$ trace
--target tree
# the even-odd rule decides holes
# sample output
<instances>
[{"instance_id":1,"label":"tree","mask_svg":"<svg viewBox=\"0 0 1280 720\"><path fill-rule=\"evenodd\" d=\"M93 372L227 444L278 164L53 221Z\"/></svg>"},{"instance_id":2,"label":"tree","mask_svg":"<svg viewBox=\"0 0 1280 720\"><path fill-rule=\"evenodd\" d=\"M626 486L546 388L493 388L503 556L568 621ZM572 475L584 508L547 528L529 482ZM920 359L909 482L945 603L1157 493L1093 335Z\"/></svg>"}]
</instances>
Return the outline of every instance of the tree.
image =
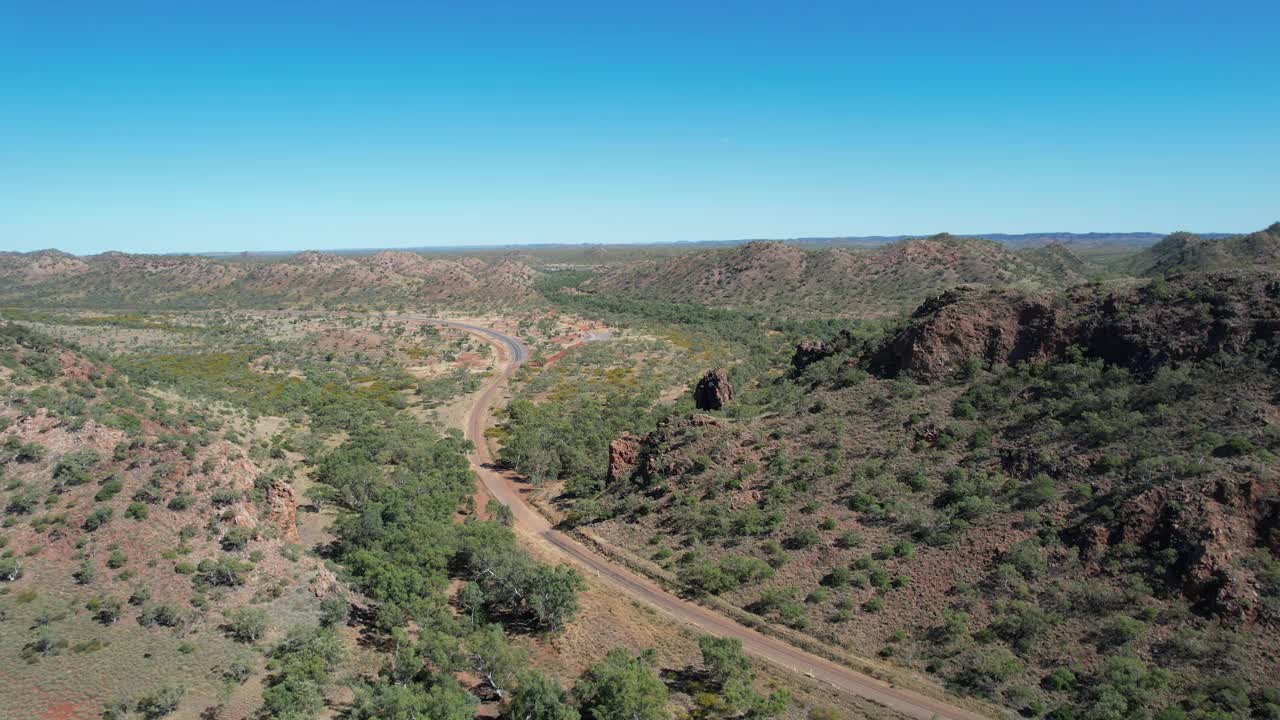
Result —
<instances>
[{"instance_id":1,"label":"tree","mask_svg":"<svg viewBox=\"0 0 1280 720\"><path fill-rule=\"evenodd\" d=\"M121 615L123 603L119 599L106 596L99 596L92 599L87 603L86 608L94 613L94 619L99 622L105 625L109 625L115 623Z\"/></svg>"},{"instance_id":2,"label":"tree","mask_svg":"<svg viewBox=\"0 0 1280 720\"><path fill-rule=\"evenodd\" d=\"M711 636L703 636L698 640L709 681L716 686L719 697L705 708L727 717L745 716L751 718L767 718L778 714L784 710L790 696L784 692L776 692L767 697L757 694L753 688L755 676L750 660L743 654L741 641L735 638L723 638Z\"/></svg>"},{"instance_id":3,"label":"tree","mask_svg":"<svg viewBox=\"0 0 1280 720\"><path fill-rule=\"evenodd\" d=\"M170 714L176 710L185 692L185 688L180 685L165 685L143 696L136 704L135 709L148 720L154 720Z\"/></svg>"},{"instance_id":4,"label":"tree","mask_svg":"<svg viewBox=\"0 0 1280 720\"><path fill-rule=\"evenodd\" d=\"M94 449L70 452L63 456L55 466L52 473L53 480L60 486L77 486L87 483L91 480L90 471L99 461L99 455Z\"/></svg>"},{"instance_id":5,"label":"tree","mask_svg":"<svg viewBox=\"0 0 1280 720\"><path fill-rule=\"evenodd\" d=\"M228 530L223 536L220 542L222 549L229 552L240 550L247 546L249 542L255 538L256 533L248 527L237 526Z\"/></svg>"},{"instance_id":6,"label":"tree","mask_svg":"<svg viewBox=\"0 0 1280 720\"><path fill-rule=\"evenodd\" d=\"M699 646L709 679L716 684L722 684L732 678L751 672L750 662L743 653L741 641L735 638L708 636L699 637Z\"/></svg>"},{"instance_id":7,"label":"tree","mask_svg":"<svg viewBox=\"0 0 1280 720\"><path fill-rule=\"evenodd\" d=\"M572 568L562 564L554 567L539 565L529 579L526 597L526 604L535 618L539 628L551 632L557 631L573 618L578 609L577 594L583 585L582 577Z\"/></svg>"},{"instance_id":8,"label":"tree","mask_svg":"<svg viewBox=\"0 0 1280 720\"><path fill-rule=\"evenodd\" d=\"M467 641L471 668L489 684L500 698L505 698L508 689L515 683L519 671L527 665L527 658L524 652L510 645L507 641L501 627L497 625L490 625L471 634Z\"/></svg>"},{"instance_id":9,"label":"tree","mask_svg":"<svg viewBox=\"0 0 1280 720\"><path fill-rule=\"evenodd\" d=\"M23 647L21 654L30 661L40 658L57 655L68 645L67 641L58 637L47 627L41 627L34 638Z\"/></svg>"},{"instance_id":10,"label":"tree","mask_svg":"<svg viewBox=\"0 0 1280 720\"><path fill-rule=\"evenodd\" d=\"M573 691L590 720L666 720L669 716L667 709L667 689L654 670L651 650L634 657L622 647L610 650L603 661L588 669L575 685Z\"/></svg>"},{"instance_id":11,"label":"tree","mask_svg":"<svg viewBox=\"0 0 1280 720\"><path fill-rule=\"evenodd\" d=\"M514 521L513 511L509 506L491 498L486 504L486 512L498 522L506 526L512 526Z\"/></svg>"},{"instance_id":12,"label":"tree","mask_svg":"<svg viewBox=\"0 0 1280 720\"><path fill-rule=\"evenodd\" d=\"M535 671L529 671L520 678L518 685L512 694L504 715L507 720L579 720L579 712L567 702L567 694L558 683Z\"/></svg>"},{"instance_id":13,"label":"tree","mask_svg":"<svg viewBox=\"0 0 1280 720\"><path fill-rule=\"evenodd\" d=\"M535 562L528 555L504 541L500 544L481 544L469 552L467 561L472 577L483 593L488 611L514 618L529 618L538 629L553 632L563 627L577 611L577 593L582 586L582 580L577 571L565 565L550 567Z\"/></svg>"},{"instance_id":14,"label":"tree","mask_svg":"<svg viewBox=\"0 0 1280 720\"><path fill-rule=\"evenodd\" d=\"M215 587L223 586L228 587L243 585L246 579L245 575L254 568L252 564L225 557L216 560L210 559L201 560L197 567L197 581L202 585Z\"/></svg>"},{"instance_id":15,"label":"tree","mask_svg":"<svg viewBox=\"0 0 1280 720\"><path fill-rule=\"evenodd\" d=\"M91 584L96 576L96 568L92 556L86 556L82 560L80 565L77 570L73 573L73 577L78 584L85 585Z\"/></svg>"},{"instance_id":16,"label":"tree","mask_svg":"<svg viewBox=\"0 0 1280 720\"><path fill-rule=\"evenodd\" d=\"M21 578L23 573L22 567L18 559L11 557L0 558L0 582L10 582Z\"/></svg>"},{"instance_id":17,"label":"tree","mask_svg":"<svg viewBox=\"0 0 1280 720\"><path fill-rule=\"evenodd\" d=\"M269 679L263 694L263 712L267 717L293 719L310 718L324 707L324 692L331 670L343 658L344 650L341 639L330 628L295 628L271 653L280 670Z\"/></svg>"},{"instance_id":18,"label":"tree","mask_svg":"<svg viewBox=\"0 0 1280 720\"><path fill-rule=\"evenodd\" d=\"M416 684L400 685L380 683L361 687L349 716L353 720L473 720L477 700L461 689L452 678L445 677L428 689Z\"/></svg>"},{"instance_id":19,"label":"tree","mask_svg":"<svg viewBox=\"0 0 1280 720\"><path fill-rule=\"evenodd\" d=\"M481 617L486 601L484 592L476 582L468 582L459 589L457 596L457 602L462 609L468 612L471 622L477 625Z\"/></svg>"},{"instance_id":20,"label":"tree","mask_svg":"<svg viewBox=\"0 0 1280 720\"><path fill-rule=\"evenodd\" d=\"M228 635L240 642L252 643L257 641L266 631L268 626L268 619L266 611L260 608L243 607L234 609L227 614L227 622L225 626Z\"/></svg>"},{"instance_id":21,"label":"tree","mask_svg":"<svg viewBox=\"0 0 1280 720\"><path fill-rule=\"evenodd\" d=\"M344 598L336 594L331 594L321 602L320 611L320 624L325 627L331 627L346 621L350 611L350 603Z\"/></svg>"}]
</instances>

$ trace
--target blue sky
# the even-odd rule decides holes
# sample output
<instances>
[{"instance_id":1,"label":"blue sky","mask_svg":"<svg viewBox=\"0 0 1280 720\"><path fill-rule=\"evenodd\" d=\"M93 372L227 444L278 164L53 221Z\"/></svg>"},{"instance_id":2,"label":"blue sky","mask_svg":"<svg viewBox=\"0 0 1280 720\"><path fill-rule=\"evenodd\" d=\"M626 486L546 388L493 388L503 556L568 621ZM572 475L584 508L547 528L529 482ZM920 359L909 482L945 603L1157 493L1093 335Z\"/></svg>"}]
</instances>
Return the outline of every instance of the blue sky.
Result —
<instances>
[{"instance_id":1,"label":"blue sky","mask_svg":"<svg viewBox=\"0 0 1280 720\"><path fill-rule=\"evenodd\" d=\"M950 232L1253 230L1280 218L1280 2L1131 3L728 3L128 2L0 2L0 249L187 251L415 246L536 242L623 242Z\"/></svg>"}]
</instances>

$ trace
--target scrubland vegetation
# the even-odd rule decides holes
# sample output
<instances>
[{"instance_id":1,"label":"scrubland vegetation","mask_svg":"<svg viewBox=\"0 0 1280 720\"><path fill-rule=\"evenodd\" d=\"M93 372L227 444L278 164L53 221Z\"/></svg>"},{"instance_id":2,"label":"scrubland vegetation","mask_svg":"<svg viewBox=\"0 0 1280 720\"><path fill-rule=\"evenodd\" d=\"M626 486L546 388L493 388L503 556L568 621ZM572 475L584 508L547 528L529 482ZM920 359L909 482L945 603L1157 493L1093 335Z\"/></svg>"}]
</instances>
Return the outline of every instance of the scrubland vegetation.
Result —
<instances>
[{"instance_id":1,"label":"scrubland vegetation","mask_svg":"<svg viewBox=\"0 0 1280 720\"><path fill-rule=\"evenodd\" d=\"M438 307L480 309L533 350L490 434L498 460L520 473L553 519L677 592L749 624L839 657L868 658L884 676L926 689L922 675L994 712L1068 720L1280 717L1280 688L1272 675L1280 645L1279 282L1276 228L1217 241L1177 233L1149 250L1078 257L1062 246L1023 251L949 236L903 241L881 250L803 250L770 244L604 261L583 256L426 260L394 254L353 259L312 256L262 263L121 257L53 260L66 274L7 286L0 343L0 700L14 717L401 718L828 718L846 714L764 678L733 639L704 638L678 663L642 646L604 647L569 674L556 659L569 634L616 618L590 616L590 579L518 542L509 507L478 508L457 409L501 367L491 347L474 337L415 320ZM696 409L692 389L712 368L724 403ZM496 272L504 292L485 307L480 280ZM138 280L139 262L168 279L149 288Z\"/></svg>"},{"instance_id":2,"label":"scrubland vegetation","mask_svg":"<svg viewBox=\"0 0 1280 720\"><path fill-rule=\"evenodd\" d=\"M343 320L359 337L326 351L336 329L316 334L307 318L282 335L279 319L247 323L203 316L105 318L18 312L25 324L73 337L79 328L130 330L143 327L165 334L141 351L100 354L13 323L0 326L4 511L0 568L0 645L8 666L5 704L29 718L58 706L78 717L161 717L180 712L214 717L318 717L335 704L349 717L472 717L482 704L517 717L609 717L634 711L654 717L668 713L666 687L649 660L614 669L613 658L567 689L538 670L511 635L547 642L576 618L582 579L569 567L544 564L525 553L502 521L477 521L471 507L474 479L465 457L467 442L413 415L476 388L483 371L465 366L417 377L411 369L491 354L464 335L390 320ZM708 684L705 717L719 717L755 697L738 680L722 704ZM294 514L329 517L312 547L298 545ZM84 682L46 683L49 667L75 669ZM530 324L526 335L536 343L555 327ZM147 683L129 681L139 662L148 670ZM24 704L23 698L37 687L49 700ZM785 703L779 698L756 713L776 714ZM660 687L633 697L629 683Z\"/></svg>"}]
</instances>

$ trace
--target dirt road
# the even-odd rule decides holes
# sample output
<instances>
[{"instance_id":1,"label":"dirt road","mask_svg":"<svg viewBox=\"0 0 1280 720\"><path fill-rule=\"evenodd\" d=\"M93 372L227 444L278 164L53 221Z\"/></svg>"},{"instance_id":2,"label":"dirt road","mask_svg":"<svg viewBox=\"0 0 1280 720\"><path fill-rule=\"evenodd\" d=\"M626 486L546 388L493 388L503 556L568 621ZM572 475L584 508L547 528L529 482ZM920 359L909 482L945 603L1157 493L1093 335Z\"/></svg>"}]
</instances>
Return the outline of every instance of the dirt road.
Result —
<instances>
[{"instance_id":1,"label":"dirt road","mask_svg":"<svg viewBox=\"0 0 1280 720\"><path fill-rule=\"evenodd\" d=\"M508 380L528 355L527 349L519 339L490 328L461 322L433 321L483 336L506 355L505 370L494 375L476 396L475 404L467 416L465 434L476 446L470 460L489 495L511 508L517 532L529 539L550 546L588 575L593 575L622 592L706 633L740 639L746 652L780 666L825 682L839 690L868 699L916 720L987 720L991 717L909 690L900 688L798 648L780 639L760 633L716 612L673 595L652 581L610 561L557 530L525 500L516 478L496 468L483 433L491 422L492 411L499 405Z\"/></svg>"}]
</instances>

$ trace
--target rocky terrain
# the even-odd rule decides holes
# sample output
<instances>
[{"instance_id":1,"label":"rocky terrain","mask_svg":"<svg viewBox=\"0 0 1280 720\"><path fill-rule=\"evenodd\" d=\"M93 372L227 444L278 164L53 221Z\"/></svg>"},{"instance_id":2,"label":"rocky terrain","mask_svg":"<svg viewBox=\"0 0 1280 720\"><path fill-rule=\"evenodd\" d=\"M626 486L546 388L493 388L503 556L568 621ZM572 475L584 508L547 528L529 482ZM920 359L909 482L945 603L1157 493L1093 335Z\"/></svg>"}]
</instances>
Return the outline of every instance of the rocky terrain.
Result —
<instances>
[{"instance_id":1,"label":"rocky terrain","mask_svg":"<svg viewBox=\"0 0 1280 720\"><path fill-rule=\"evenodd\" d=\"M1280 277L1267 272L1183 275L1149 282L1084 285L1058 292L961 287L930 299L878 340L842 335L797 346L788 378L761 377L724 403L725 412L674 414L647 434L619 436L609 447L603 492L566 500L571 521L633 556L654 575L696 597L714 598L778 626L934 673L960 691L992 698L1029 716L1088 717L1268 717L1280 708L1271 669L1280 656L1280 425Z\"/></svg>"},{"instance_id":2,"label":"rocky terrain","mask_svg":"<svg viewBox=\"0 0 1280 720\"><path fill-rule=\"evenodd\" d=\"M1136 275L1155 277L1178 272L1210 271L1229 269L1247 269L1274 268L1280 265L1280 223L1275 223L1263 230L1245 235L1221 237L1203 237L1187 232L1174 233L1130 259L1125 266L1126 270Z\"/></svg>"},{"instance_id":3,"label":"rocky terrain","mask_svg":"<svg viewBox=\"0 0 1280 720\"><path fill-rule=\"evenodd\" d=\"M1280 282L1274 274L1237 272L1228 274L1191 274L1140 286L1084 285L1060 295L964 288L949 291L921 305L907 324L872 355L870 365L876 371L892 377L905 372L935 379L953 372L964 362L976 358L987 364L1011 365L1026 361L1046 362L1061 359L1072 348L1111 364L1149 375L1159 368L1208 359L1218 354L1241 355L1256 344L1271 362L1280 334Z\"/></svg>"}]
</instances>

